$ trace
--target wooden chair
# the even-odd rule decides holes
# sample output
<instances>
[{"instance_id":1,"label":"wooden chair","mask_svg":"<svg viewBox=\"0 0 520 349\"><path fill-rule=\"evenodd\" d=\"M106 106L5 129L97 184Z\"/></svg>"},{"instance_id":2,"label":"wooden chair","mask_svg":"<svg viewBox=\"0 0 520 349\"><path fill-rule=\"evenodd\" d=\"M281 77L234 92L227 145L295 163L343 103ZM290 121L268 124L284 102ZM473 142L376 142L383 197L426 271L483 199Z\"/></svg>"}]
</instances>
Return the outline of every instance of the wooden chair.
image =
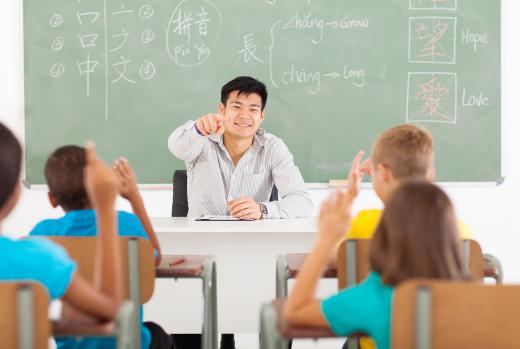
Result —
<instances>
[{"instance_id":1,"label":"wooden chair","mask_svg":"<svg viewBox=\"0 0 520 349\"><path fill-rule=\"evenodd\" d=\"M340 245L338 252L338 263L337 270L328 268L324 272L324 278L338 278L338 290L361 282L370 273L368 259L370 244L370 239L349 239ZM489 254L483 255L479 244L473 240L463 240L463 251L470 271L475 278L482 279L486 277L495 279L496 284L501 284L503 277L502 267L499 260L495 257ZM295 277L302 266L307 254L288 254L279 256L278 255L276 271L276 299L282 299L287 297L288 280ZM358 348L356 341L348 341L348 347L354 349ZM288 340L282 340L281 349L286 349L288 346ZM359 334L355 339L362 338Z\"/></svg>"},{"instance_id":2,"label":"wooden chair","mask_svg":"<svg viewBox=\"0 0 520 349\"><path fill-rule=\"evenodd\" d=\"M302 266L307 254L301 253L295 254L278 255L276 269L276 298L281 299L287 297L288 284L288 280L295 277ZM473 264L470 270L479 277L494 279L496 284L503 284L503 272L501 264L498 258L490 254L484 254L480 251L482 258L482 271L476 270L481 264L480 259L473 259ZM351 274L347 272L347 265L353 265L346 263L345 253L348 241L361 241L360 240L347 240L341 244L338 253L338 268L342 270L338 273L337 269L327 268L323 274L323 278L335 278L339 276L338 280L339 288L343 288L347 285L353 284L353 280L347 281L347 275L351 275L355 279L354 269ZM356 247L362 255L368 255L368 245L363 244ZM368 273L368 269L364 268L360 266L359 274L361 278L356 281L360 282ZM477 252L481 249L472 243L470 245L473 252Z\"/></svg>"},{"instance_id":3,"label":"wooden chair","mask_svg":"<svg viewBox=\"0 0 520 349\"><path fill-rule=\"evenodd\" d=\"M365 279L370 271L369 261L370 239L349 239L340 245L338 252L338 288L341 289L358 283ZM473 277L479 280L483 280L486 276L486 272L484 257L480 245L474 240L462 240L463 255L469 270ZM490 274L496 272L494 271L487 271Z\"/></svg>"},{"instance_id":4,"label":"wooden chair","mask_svg":"<svg viewBox=\"0 0 520 349\"><path fill-rule=\"evenodd\" d=\"M396 288L393 300L392 329L391 348L408 349L457 349L496 348L507 349L520 348L520 325L516 318L520 311L520 286L493 286L470 283L423 280L411 280L401 284Z\"/></svg>"},{"instance_id":5,"label":"wooden chair","mask_svg":"<svg viewBox=\"0 0 520 349\"><path fill-rule=\"evenodd\" d=\"M217 286L216 263L214 256L196 255L163 255L161 265L156 270L156 278L167 278L175 280L179 278L198 278L202 279L203 293L203 313L202 336L202 349L218 349L217 302ZM171 261L179 258L185 259L183 263L175 265L171 265Z\"/></svg>"},{"instance_id":6,"label":"wooden chair","mask_svg":"<svg viewBox=\"0 0 520 349\"><path fill-rule=\"evenodd\" d=\"M125 303L118 317L118 321L94 326L82 324L56 322L54 328L55 337L66 336L84 337L97 336L115 336L118 340L118 348L128 344L133 348L141 348L139 306L146 303L153 295L155 280L153 245L147 240L135 237L119 237L121 252L122 279L123 283L124 299L129 299L131 304ZM78 263L78 273L89 281L93 281L96 244L96 237L53 237L49 237L49 239L65 248L71 258ZM125 320L129 314L131 318L130 325ZM127 342L130 337L130 343ZM127 334L123 333L128 330Z\"/></svg>"},{"instance_id":7,"label":"wooden chair","mask_svg":"<svg viewBox=\"0 0 520 349\"><path fill-rule=\"evenodd\" d=\"M0 348L39 349L47 349L51 333L51 327L48 318L48 313L49 299L47 291L42 285L36 282L25 281L23 282L0 282Z\"/></svg>"}]
</instances>

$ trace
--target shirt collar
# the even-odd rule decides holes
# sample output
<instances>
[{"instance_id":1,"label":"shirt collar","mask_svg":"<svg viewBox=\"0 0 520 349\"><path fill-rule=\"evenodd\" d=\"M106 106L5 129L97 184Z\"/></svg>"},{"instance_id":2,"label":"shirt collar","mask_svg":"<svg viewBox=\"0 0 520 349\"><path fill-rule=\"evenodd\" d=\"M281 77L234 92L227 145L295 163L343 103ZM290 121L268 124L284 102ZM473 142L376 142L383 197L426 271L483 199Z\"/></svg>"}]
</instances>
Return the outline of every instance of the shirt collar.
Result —
<instances>
[{"instance_id":1,"label":"shirt collar","mask_svg":"<svg viewBox=\"0 0 520 349\"><path fill-rule=\"evenodd\" d=\"M261 128L259 128L255 134L253 141L253 145L255 145L259 147L264 147L267 141L267 137L265 135L265 129ZM208 136L209 139L215 142L223 145L223 134L212 134Z\"/></svg>"}]
</instances>

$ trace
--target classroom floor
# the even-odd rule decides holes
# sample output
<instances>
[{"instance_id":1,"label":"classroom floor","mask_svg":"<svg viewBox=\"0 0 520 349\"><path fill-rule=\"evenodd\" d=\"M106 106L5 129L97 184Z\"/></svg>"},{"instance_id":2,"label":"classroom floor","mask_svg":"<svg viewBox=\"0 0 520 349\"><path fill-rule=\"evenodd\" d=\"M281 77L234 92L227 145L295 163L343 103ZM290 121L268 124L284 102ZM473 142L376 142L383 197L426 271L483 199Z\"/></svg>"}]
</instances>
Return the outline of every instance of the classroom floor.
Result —
<instances>
[{"instance_id":1,"label":"classroom floor","mask_svg":"<svg viewBox=\"0 0 520 349\"><path fill-rule=\"evenodd\" d=\"M292 349L341 349L345 341L344 337L339 339L323 339L318 341L310 340L298 340L293 342ZM237 349L259 349L258 334L242 334L238 335L235 335L235 344Z\"/></svg>"}]
</instances>

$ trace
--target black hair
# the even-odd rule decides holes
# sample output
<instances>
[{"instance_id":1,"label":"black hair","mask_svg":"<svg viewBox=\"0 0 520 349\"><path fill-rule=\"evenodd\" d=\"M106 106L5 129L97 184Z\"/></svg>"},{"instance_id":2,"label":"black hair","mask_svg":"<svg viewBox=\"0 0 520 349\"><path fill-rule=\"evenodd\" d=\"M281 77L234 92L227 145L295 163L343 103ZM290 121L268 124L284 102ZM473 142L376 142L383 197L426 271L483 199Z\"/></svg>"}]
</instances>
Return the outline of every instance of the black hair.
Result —
<instances>
[{"instance_id":1,"label":"black hair","mask_svg":"<svg viewBox=\"0 0 520 349\"><path fill-rule=\"evenodd\" d=\"M234 91L238 91L238 95L243 94L248 95L252 93L258 94L261 98L262 104L261 109L264 110L267 100L268 94L267 89L264 83L251 77L247 76L240 76L230 81L223 86L221 90L221 101L225 106L230 94L230 93Z\"/></svg>"},{"instance_id":2,"label":"black hair","mask_svg":"<svg viewBox=\"0 0 520 349\"><path fill-rule=\"evenodd\" d=\"M47 160L45 167L45 176L50 193L57 199L58 203L65 211L86 209L90 204L84 184L84 169L86 165L86 153L85 148L74 145L66 145L55 150Z\"/></svg>"},{"instance_id":3,"label":"black hair","mask_svg":"<svg viewBox=\"0 0 520 349\"><path fill-rule=\"evenodd\" d=\"M21 170L22 154L22 147L12 132L4 125L0 121L0 207L3 207L14 191L19 180Z\"/></svg>"}]
</instances>

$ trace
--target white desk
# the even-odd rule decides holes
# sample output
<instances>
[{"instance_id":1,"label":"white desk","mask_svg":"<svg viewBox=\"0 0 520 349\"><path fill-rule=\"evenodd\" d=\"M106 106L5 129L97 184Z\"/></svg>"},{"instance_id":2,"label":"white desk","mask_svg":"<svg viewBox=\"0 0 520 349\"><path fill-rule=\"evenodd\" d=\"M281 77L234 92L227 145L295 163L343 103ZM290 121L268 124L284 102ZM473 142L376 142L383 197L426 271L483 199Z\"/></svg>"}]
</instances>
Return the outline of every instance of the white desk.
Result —
<instances>
[{"instance_id":1,"label":"white desk","mask_svg":"<svg viewBox=\"0 0 520 349\"><path fill-rule=\"evenodd\" d=\"M252 222L199 222L186 218L153 218L152 223L157 234L164 254L211 254L215 256L217 265L218 327L220 333L258 333L258 326L260 305L275 298L275 274L276 258L279 254L308 252L314 243L317 229L315 218L276 220L264 220ZM168 331L175 333L201 332L201 290L200 281L180 279L175 284L170 280L157 280L153 299L145 307L144 315L146 320L158 322Z\"/></svg>"}]
</instances>

